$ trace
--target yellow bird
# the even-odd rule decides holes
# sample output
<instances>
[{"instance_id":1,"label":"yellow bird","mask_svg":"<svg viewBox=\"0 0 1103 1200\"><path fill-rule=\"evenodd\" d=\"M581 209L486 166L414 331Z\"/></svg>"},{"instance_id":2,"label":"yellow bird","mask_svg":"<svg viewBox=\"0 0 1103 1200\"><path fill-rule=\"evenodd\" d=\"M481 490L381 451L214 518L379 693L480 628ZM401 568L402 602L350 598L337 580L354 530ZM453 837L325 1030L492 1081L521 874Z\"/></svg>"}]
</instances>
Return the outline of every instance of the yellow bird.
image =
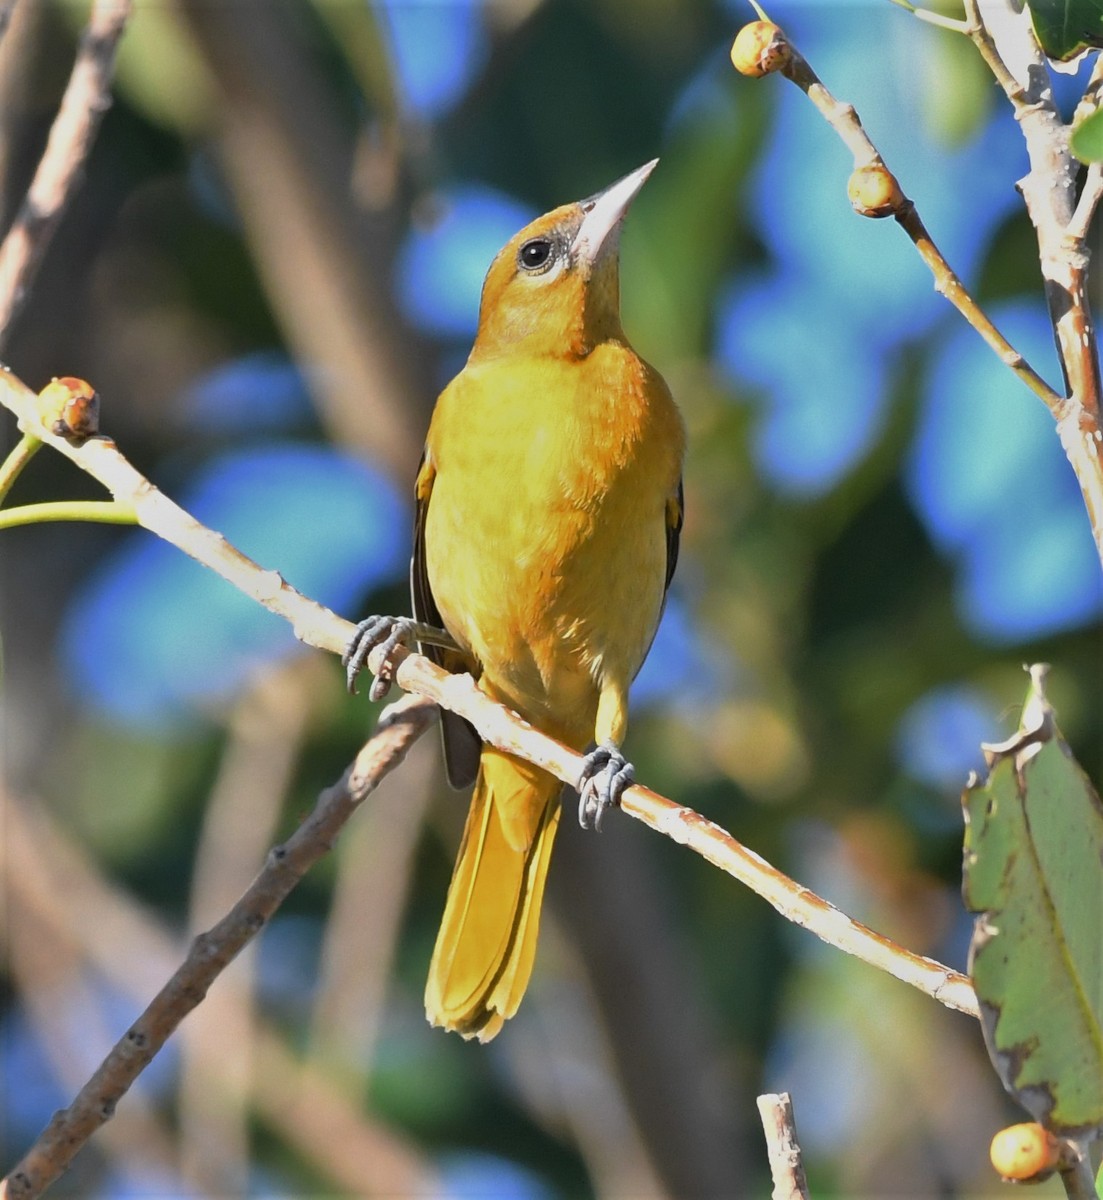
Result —
<instances>
[{"instance_id":1,"label":"yellow bird","mask_svg":"<svg viewBox=\"0 0 1103 1200\"><path fill-rule=\"evenodd\" d=\"M633 777L619 749L626 732L628 692L654 637L676 560L682 517L683 420L662 377L633 350L622 329L619 310L618 230L629 205L656 165L652 161L588 200L562 206L530 223L496 255L484 283L477 336L467 363L437 400L416 485L416 527L411 573L415 619L445 630L459 651L422 641L423 651L452 670L470 670L484 690L538 728L581 752L594 743L579 782L581 823L595 827ZM425 1001L430 1022L487 1042L516 1011L532 973L546 874L560 814L561 783L550 774L482 743L469 724L445 710L442 720L446 767L453 786L476 785L429 972ZM346 654L350 688L372 647L412 639L420 631L408 620L383 617L363 621ZM390 683L385 669L372 686L377 699Z\"/></svg>"}]
</instances>

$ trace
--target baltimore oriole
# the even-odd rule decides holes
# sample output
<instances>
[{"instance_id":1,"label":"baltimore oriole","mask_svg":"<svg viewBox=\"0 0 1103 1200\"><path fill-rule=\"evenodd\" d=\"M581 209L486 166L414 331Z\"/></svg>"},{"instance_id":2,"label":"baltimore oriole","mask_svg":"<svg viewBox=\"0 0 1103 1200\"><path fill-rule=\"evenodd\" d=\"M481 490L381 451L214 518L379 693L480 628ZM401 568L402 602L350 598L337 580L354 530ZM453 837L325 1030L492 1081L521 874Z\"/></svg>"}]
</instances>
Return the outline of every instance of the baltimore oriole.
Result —
<instances>
[{"instance_id":1,"label":"baltimore oriole","mask_svg":"<svg viewBox=\"0 0 1103 1200\"><path fill-rule=\"evenodd\" d=\"M416 484L416 523L411 575L415 619L445 629L458 650L423 643L422 650L450 669L471 671L483 689L545 732L581 751L595 742L579 782L581 822L595 827L633 777L619 749L626 731L628 690L653 640L675 564L682 518L681 471L685 438L681 416L662 377L625 340L619 313L618 233L623 215L656 164L652 161L590 199L556 208L519 232L494 259L484 284L476 339L469 360L436 403ZM560 813L561 784L552 775L482 743L468 723L444 710L441 715L447 772L453 786L476 785L429 972L425 1002L430 1022L487 1041L517 1009L532 972L546 873ZM371 647L411 636L410 621L373 617L362 624L346 655L350 688ZM385 670L372 688L377 697L388 684Z\"/></svg>"}]
</instances>

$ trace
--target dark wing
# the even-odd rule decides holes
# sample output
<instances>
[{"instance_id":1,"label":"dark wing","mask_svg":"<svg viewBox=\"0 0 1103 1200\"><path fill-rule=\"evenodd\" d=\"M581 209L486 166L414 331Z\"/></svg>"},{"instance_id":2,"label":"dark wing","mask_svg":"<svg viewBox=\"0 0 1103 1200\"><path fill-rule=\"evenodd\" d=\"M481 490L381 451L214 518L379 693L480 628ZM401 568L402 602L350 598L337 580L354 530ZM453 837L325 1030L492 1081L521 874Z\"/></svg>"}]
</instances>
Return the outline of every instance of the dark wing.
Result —
<instances>
[{"instance_id":1,"label":"dark wing","mask_svg":"<svg viewBox=\"0 0 1103 1200\"><path fill-rule=\"evenodd\" d=\"M667 557L663 599L659 615L660 622L665 606L667 593L676 568L680 544L680 537L684 516L683 482L679 480L676 496L668 498L666 506L666 529ZM649 653L658 629L658 620L643 658Z\"/></svg>"},{"instance_id":2,"label":"dark wing","mask_svg":"<svg viewBox=\"0 0 1103 1200\"><path fill-rule=\"evenodd\" d=\"M416 504L413 552L410 571L412 603L415 620L443 629L442 619L431 590L427 570L424 539L425 523L431 495L431 483L423 484L422 476L426 464L424 453L418 475L418 492ZM462 789L472 784L477 774L482 741L473 727L464 718L441 708L441 728L446 774L453 788ZM426 644L420 646L421 653L447 670L464 670L464 665L442 647Z\"/></svg>"},{"instance_id":3,"label":"dark wing","mask_svg":"<svg viewBox=\"0 0 1103 1200\"><path fill-rule=\"evenodd\" d=\"M676 499L667 502L667 560L664 590L668 590L677 565L680 543L680 537L684 519L684 496L683 483L680 478L678 485Z\"/></svg>"}]
</instances>

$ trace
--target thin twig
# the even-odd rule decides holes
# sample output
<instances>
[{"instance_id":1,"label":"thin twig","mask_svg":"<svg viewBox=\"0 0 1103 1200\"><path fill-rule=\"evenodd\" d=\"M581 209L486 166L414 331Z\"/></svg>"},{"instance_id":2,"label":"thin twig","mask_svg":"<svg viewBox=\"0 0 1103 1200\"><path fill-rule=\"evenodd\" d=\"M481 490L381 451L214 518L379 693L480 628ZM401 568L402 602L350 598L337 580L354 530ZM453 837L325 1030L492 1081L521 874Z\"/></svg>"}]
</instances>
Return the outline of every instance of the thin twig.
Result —
<instances>
[{"instance_id":1,"label":"thin twig","mask_svg":"<svg viewBox=\"0 0 1103 1200\"><path fill-rule=\"evenodd\" d=\"M1099 1194L1096 1188L1088 1146L1084 1145L1078 1158L1074 1162L1059 1167L1059 1177L1066 1193L1067 1200L1098 1200Z\"/></svg>"},{"instance_id":2,"label":"thin twig","mask_svg":"<svg viewBox=\"0 0 1103 1200\"><path fill-rule=\"evenodd\" d=\"M178 547L291 624L298 639L317 648L342 654L355 627L289 586L275 571L265 570L237 550L223 536L199 523L137 472L108 438L92 438L77 447L47 431L37 420L34 392L9 372L0 369L0 403L16 412L22 427L35 433L111 490L117 499L133 506L140 524ZM692 811L638 785L623 793L622 810L690 849L753 889L784 916L829 943L911 984L949 1007L977 1017L976 998L968 978L935 961L913 953L855 921L766 862L719 827ZM399 650L394 657L397 685L428 697L469 719L488 743L540 765L571 785L579 781L583 756L534 729L480 691L469 675L449 675L424 657ZM382 663L377 650L368 661L374 673Z\"/></svg>"},{"instance_id":3,"label":"thin twig","mask_svg":"<svg viewBox=\"0 0 1103 1200\"><path fill-rule=\"evenodd\" d=\"M118 43L131 10L131 0L96 0L45 149L27 194L13 224L0 247L0 346L6 341L12 322L24 302L41 258L80 179L102 116L110 104L110 84Z\"/></svg>"},{"instance_id":4,"label":"thin twig","mask_svg":"<svg viewBox=\"0 0 1103 1200\"><path fill-rule=\"evenodd\" d=\"M1096 161L1089 164L1073 216L1066 229L1066 235L1080 242L1086 239L1101 198L1103 198L1103 162Z\"/></svg>"},{"instance_id":5,"label":"thin twig","mask_svg":"<svg viewBox=\"0 0 1103 1200\"><path fill-rule=\"evenodd\" d=\"M58 929L34 894L36 881L26 879L40 870L40 863L19 858L18 879L5 888L6 927L0 935L0 945L6 950L7 970L59 1087L66 1091L79 1089L100 1056L99 1047L109 1045L114 1035L98 975L86 968L81 940L73 929ZM175 1165L175 1140L169 1121L152 1096L136 1091L130 1104L105 1131L100 1148L106 1158L117 1164L139 1165L171 1174ZM10 805L4 807L5 850L16 857L10 842L19 841L20 830L11 831ZM198 1181L185 1176L187 1183L194 1187ZM79 1011L79 1024L72 1018Z\"/></svg>"},{"instance_id":6,"label":"thin twig","mask_svg":"<svg viewBox=\"0 0 1103 1200\"><path fill-rule=\"evenodd\" d=\"M1101 198L1103 194L1103 162L1091 162L1084 176L1084 186L1080 188L1080 197L1077 201L1077 206L1065 231L1068 236L1078 241L1086 239Z\"/></svg>"},{"instance_id":7,"label":"thin twig","mask_svg":"<svg viewBox=\"0 0 1103 1200\"><path fill-rule=\"evenodd\" d=\"M31 912L51 939L77 951L90 969L130 1002L141 1005L176 968L186 948L159 917L103 874L98 863L56 823L40 800L0 792L5 853L20 869L8 872L8 892L13 903ZM442 1185L415 1147L375 1118L337 1080L300 1059L288 1046L288 1035L260 1013L255 1020L254 1112L258 1125L276 1134L340 1193L356 1196L440 1196ZM236 1051L232 1021L207 1047L208 1102L216 1109L220 1101L221 1064ZM224 974L217 990L243 1005L248 1002L236 978Z\"/></svg>"},{"instance_id":8,"label":"thin twig","mask_svg":"<svg viewBox=\"0 0 1103 1200\"><path fill-rule=\"evenodd\" d=\"M904 195L895 217L916 246L934 278L936 290L947 298L979 333L998 356L1054 413L1055 417L1060 415L1063 398L1048 385L999 331L965 287L940 251L924 225L913 202ZM868 166L885 166L884 160L864 128L854 106L835 99L797 49L792 46L790 62L782 72L805 93L850 150L856 168Z\"/></svg>"},{"instance_id":9,"label":"thin twig","mask_svg":"<svg viewBox=\"0 0 1103 1200\"><path fill-rule=\"evenodd\" d=\"M913 202L905 197L904 205L895 218L911 239L935 278L935 289L956 307L1006 366L1026 384L1047 406L1057 419L1063 411L1064 399L1040 377L991 321L969 293L948 263L926 229Z\"/></svg>"},{"instance_id":10,"label":"thin twig","mask_svg":"<svg viewBox=\"0 0 1103 1200\"><path fill-rule=\"evenodd\" d=\"M1083 93L1074 111L1070 124L1072 130L1098 110L1103 89L1103 58L1097 55L1087 84Z\"/></svg>"},{"instance_id":11,"label":"thin twig","mask_svg":"<svg viewBox=\"0 0 1103 1200\"><path fill-rule=\"evenodd\" d=\"M374 734L336 785L322 793L312 813L286 842L272 850L262 871L226 916L194 940L185 961L113 1049L67 1109L57 1112L43 1133L6 1179L8 1200L27 1200L38 1195L65 1170L86 1140L113 1115L115 1106L189 1012L202 1002L211 984L243 947L253 939L314 862L330 850L340 828L386 774L400 764L411 744L432 724L436 709L422 698L405 697L382 717Z\"/></svg>"},{"instance_id":12,"label":"thin twig","mask_svg":"<svg viewBox=\"0 0 1103 1200\"><path fill-rule=\"evenodd\" d=\"M981 16L978 0L967 0L968 33L1014 106L1031 158L1031 173L1019 184L1038 234L1047 297L1069 395L1064 396L1045 382L998 330L947 263L922 222L913 202L902 194L894 214L934 276L936 289L956 307L1003 362L1047 405L1056 422L1058 436L1078 480L1099 557L1103 563L1103 429L1100 417L1100 388L1095 336L1086 294L1089 250L1084 236L1103 187L1096 172L1090 175L1077 214L1073 210L1076 170L1068 150L1068 131L1055 108L1044 61L1025 15L1014 12L1008 0L1004 0L1004 18L995 25ZM802 89L851 151L856 168L886 165L851 104L841 103L828 91L795 47L790 46L791 58L780 71ZM1029 86L1018 79L1007 64L1025 57L1032 61ZM1001 40L1017 38L1015 59L1001 48Z\"/></svg>"},{"instance_id":13,"label":"thin twig","mask_svg":"<svg viewBox=\"0 0 1103 1200\"><path fill-rule=\"evenodd\" d=\"M289 621L298 639L314 647L342 654L355 627L290 587L275 570L265 570L235 548L220 534L204 526L166 496L130 464L111 439L93 436L78 446L53 433L39 421L36 394L8 370L0 366L0 404L16 413L22 432L30 432L64 455L105 487L119 503L129 506L135 512L138 523L211 569L266 608Z\"/></svg>"},{"instance_id":14,"label":"thin twig","mask_svg":"<svg viewBox=\"0 0 1103 1200\"><path fill-rule=\"evenodd\" d=\"M1007 96L1016 105L1024 102L1024 89L1020 82L1009 68L999 50L981 13L979 0L964 0L969 36L976 46L982 58Z\"/></svg>"},{"instance_id":15,"label":"thin twig","mask_svg":"<svg viewBox=\"0 0 1103 1200\"><path fill-rule=\"evenodd\" d=\"M776 1094L763 1094L756 1099L765 1135L773 1185L772 1200L810 1200L800 1147L797 1140L791 1099L788 1092Z\"/></svg>"},{"instance_id":16,"label":"thin twig","mask_svg":"<svg viewBox=\"0 0 1103 1200\"><path fill-rule=\"evenodd\" d=\"M24 433L0 466L0 504L2 504L16 480L43 444L40 439L29 433Z\"/></svg>"},{"instance_id":17,"label":"thin twig","mask_svg":"<svg viewBox=\"0 0 1103 1200\"><path fill-rule=\"evenodd\" d=\"M134 508L117 501L81 501L54 501L0 508L0 530L41 523L65 521L132 525L138 523Z\"/></svg>"}]
</instances>

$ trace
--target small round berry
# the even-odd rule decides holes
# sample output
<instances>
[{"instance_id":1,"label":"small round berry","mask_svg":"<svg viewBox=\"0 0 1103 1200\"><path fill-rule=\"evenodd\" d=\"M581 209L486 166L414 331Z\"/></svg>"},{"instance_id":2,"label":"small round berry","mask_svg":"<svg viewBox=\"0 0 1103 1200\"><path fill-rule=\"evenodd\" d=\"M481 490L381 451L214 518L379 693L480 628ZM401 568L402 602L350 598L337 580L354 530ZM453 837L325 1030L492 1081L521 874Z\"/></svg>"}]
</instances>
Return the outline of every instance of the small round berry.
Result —
<instances>
[{"instance_id":1,"label":"small round berry","mask_svg":"<svg viewBox=\"0 0 1103 1200\"><path fill-rule=\"evenodd\" d=\"M97 433L99 426L99 397L94 388L84 380L74 377L60 377L52 380L38 395L38 410L41 421L56 435L78 443Z\"/></svg>"},{"instance_id":2,"label":"small round berry","mask_svg":"<svg viewBox=\"0 0 1103 1200\"><path fill-rule=\"evenodd\" d=\"M780 70L787 66L791 59L791 46L783 31L774 23L762 19L745 25L737 34L730 51L732 63L739 72L747 76L760 77Z\"/></svg>"},{"instance_id":3,"label":"small round berry","mask_svg":"<svg viewBox=\"0 0 1103 1200\"><path fill-rule=\"evenodd\" d=\"M848 182L848 196L853 209L861 215L876 218L886 217L899 212L904 202L904 196L894 175L883 164L869 164L858 168L852 173Z\"/></svg>"},{"instance_id":4,"label":"small round berry","mask_svg":"<svg viewBox=\"0 0 1103 1200\"><path fill-rule=\"evenodd\" d=\"M1061 1156L1061 1142L1038 1123L1024 1123L1011 1126L998 1132L990 1144L990 1159L995 1169L1005 1180L1023 1182L1039 1182L1049 1177L1058 1166Z\"/></svg>"}]
</instances>

